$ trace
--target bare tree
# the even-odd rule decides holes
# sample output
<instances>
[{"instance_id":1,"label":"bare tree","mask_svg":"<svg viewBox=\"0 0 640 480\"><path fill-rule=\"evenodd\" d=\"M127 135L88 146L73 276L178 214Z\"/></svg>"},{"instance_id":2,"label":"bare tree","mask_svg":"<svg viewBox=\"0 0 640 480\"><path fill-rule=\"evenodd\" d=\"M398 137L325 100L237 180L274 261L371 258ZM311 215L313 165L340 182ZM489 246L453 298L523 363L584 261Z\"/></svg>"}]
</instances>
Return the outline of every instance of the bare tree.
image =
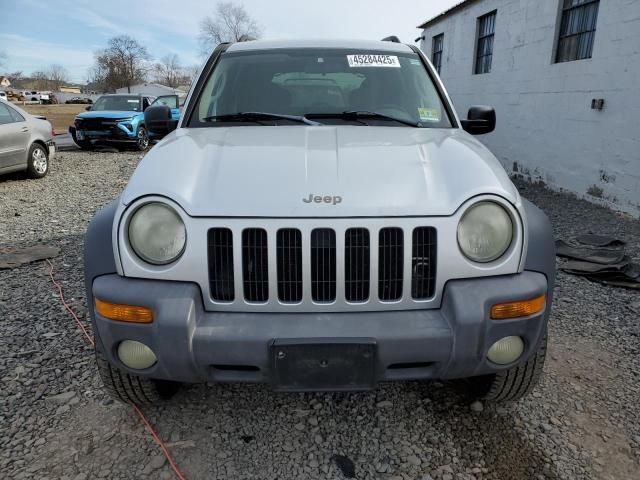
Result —
<instances>
[{"instance_id":1,"label":"bare tree","mask_svg":"<svg viewBox=\"0 0 640 480\"><path fill-rule=\"evenodd\" d=\"M178 55L174 54L170 54L165 56L158 62L154 65L153 72L155 79L155 81L164 85L174 88L180 85L183 75L183 70Z\"/></svg>"},{"instance_id":2,"label":"bare tree","mask_svg":"<svg viewBox=\"0 0 640 480\"><path fill-rule=\"evenodd\" d=\"M59 91L60 87L64 84L68 82L69 76L68 71L62 65L56 64L52 64L46 73L50 82L50 88L55 91Z\"/></svg>"},{"instance_id":3,"label":"bare tree","mask_svg":"<svg viewBox=\"0 0 640 480\"><path fill-rule=\"evenodd\" d=\"M201 67L200 65L192 65L183 69L183 76L181 82L184 85L190 85L195 80L197 76L200 71Z\"/></svg>"},{"instance_id":4,"label":"bare tree","mask_svg":"<svg viewBox=\"0 0 640 480\"><path fill-rule=\"evenodd\" d=\"M8 59L8 55L5 50L0 50L0 69L4 68L6 66Z\"/></svg>"},{"instance_id":5,"label":"bare tree","mask_svg":"<svg viewBox=\"0 0 640 480\"><path fill-rule=\"evenodd\" d=\"M107 49L95 53L95 64L89 76L94 76L95 83L99 84L103 90L108 91L123 87L129 88L137 82L144 81L150 68L149 62L151 58L146 48L130 36L123 35L110 38Z\"/></svg>"},{"instance_id":6,"label":"bare tree","mask_svg":"<svg viewBox=\"0 0 640 480\"><path fill-rule=\"evenodd\" d=\"M262 34L262 28L248 13L242 5L231 2L222 2L217 5L214 15L204 17L200 24L200 30L199 39L201 48L203 55L207 55L219 44L225 42L236 42L254 40L260 38Z\"/></svg>"},{"instance_id":7,"label":"bare tree","mask_svg":"<svg viewBox=\"0 0 640 480\"><path fill-rule=\"evenodd\" d=\"M34 71L31 75L31 79L36 90L49 90L49 80L47 72L43 71Z\"/></svg>"}]
</instances>

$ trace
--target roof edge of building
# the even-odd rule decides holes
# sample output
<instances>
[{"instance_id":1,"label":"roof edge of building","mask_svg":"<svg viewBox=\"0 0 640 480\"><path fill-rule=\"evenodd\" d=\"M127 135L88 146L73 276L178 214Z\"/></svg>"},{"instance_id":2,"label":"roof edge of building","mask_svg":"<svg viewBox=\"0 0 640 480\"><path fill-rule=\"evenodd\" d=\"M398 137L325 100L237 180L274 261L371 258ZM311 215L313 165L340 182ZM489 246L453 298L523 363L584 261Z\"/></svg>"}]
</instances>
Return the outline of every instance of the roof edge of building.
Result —
<instances>
[{"instance_id":1,"label":"roof edge of building","mask_svg":"<svg viewBox=\"0 0 640 480\"><path fill-rule=\"evenodd\" d=\"M423 29L443 19L452 13L464 7L468 4L478 0L463 0L448 9L433 17L429 19L420 25L415 28Z\"/></svg>"}]
</instances>

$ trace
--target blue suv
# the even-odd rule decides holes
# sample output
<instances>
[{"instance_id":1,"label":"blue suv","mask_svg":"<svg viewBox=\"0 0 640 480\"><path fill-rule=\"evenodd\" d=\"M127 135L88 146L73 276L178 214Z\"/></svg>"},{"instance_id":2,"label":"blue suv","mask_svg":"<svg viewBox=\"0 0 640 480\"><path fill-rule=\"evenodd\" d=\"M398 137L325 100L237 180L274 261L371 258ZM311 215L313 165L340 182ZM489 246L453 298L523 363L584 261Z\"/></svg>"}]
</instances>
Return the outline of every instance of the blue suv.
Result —
<instances>
[{"instance_id":1,"label":"blue suv","mask_svg":"<svg viewBox=\"0 0 640 480\"><path fill-rule=\"evenodd\" d=\"M107 143L119 145L133 145L137 150L144 151L149 147L149 136L144 119L144 111L152 104L177 104L177 96L173 95L155 97L133 94L110 94L101 96L93 105L87 107L87 111L76 116L73 125L68 129L75 143L83 150L91 150L98 143ZM176 109L176 116L180 114Z\"/></svg>"}]
</instances>

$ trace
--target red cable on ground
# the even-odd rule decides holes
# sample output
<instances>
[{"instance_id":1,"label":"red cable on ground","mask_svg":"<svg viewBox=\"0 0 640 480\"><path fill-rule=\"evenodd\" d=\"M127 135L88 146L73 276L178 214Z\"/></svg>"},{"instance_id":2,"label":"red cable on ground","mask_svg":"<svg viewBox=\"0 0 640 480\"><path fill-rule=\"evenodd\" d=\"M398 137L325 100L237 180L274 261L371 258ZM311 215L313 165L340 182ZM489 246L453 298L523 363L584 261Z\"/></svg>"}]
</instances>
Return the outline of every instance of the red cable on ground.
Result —
<instances>
[{"instance_id":1,"label":"red cable on ground","mask_svg":"<svg viewBox=\"0 0 640 480\"><path fill-rule=\"evenodd\" d=\"M145 416L141 410L135 404L131 403L132 406L138 414L150 433L153 438L162 450L170 465L179 480L186 480L185 478L174 462L171 456L166 447L162 441L156 433L150 423Z\"/></svg>"},{"instance_id":2,"label":"red cable on ground","mask_svg":"<svg viewBox=\"0 0 640 480\"><path fill-rule=\"evenodd\" d=\"M132 403L130 403L144 424L151 436L161 449L174 472L179 480L186 480L184 476L174 462L168 450L144 414L139 407ZM57 288L59 293L58 295L64 307L74 319L91 346L94 346L94 342L87 330L73 310L66 302L63 293L62 288L56 281L53 276L53 263L47 258L47 262L49 266L49 275L53 283Z\"/></svg>"},{"instance_id":3,"label":"red cable on ground","mask_svg":"<svg viewBox=\"0 0 640 480\"><path fill-rule=\"evenodd\" d=\"M89 334L84 326L75 313L71 308L66 302L63 293L62 288L56 281L53 276L53 264L49 259L45 259L49 265L49 275L53 283L57 288L59 293L59 297L64 307L71 315L74 319L88 341L92 347L94 345L94 341Z\"/></svg>"}]
</instances>

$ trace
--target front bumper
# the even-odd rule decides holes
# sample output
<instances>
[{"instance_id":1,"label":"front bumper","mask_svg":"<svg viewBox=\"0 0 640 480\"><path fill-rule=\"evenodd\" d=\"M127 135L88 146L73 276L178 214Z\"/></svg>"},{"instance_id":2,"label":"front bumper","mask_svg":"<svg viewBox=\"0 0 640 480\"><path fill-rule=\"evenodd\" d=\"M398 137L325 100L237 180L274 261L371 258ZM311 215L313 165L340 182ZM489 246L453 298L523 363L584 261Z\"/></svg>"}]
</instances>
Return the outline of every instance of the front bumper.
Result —
<instances>
[{"instance_id":1,"label":"front bumper","mask_svg":"<svg viewBox=\"0 0 640 480\"><path fill-rule=\"evenodd\" d=\"M122 125L117 124L106 130L91 130L79 129L74 126L69 127L69 132L75 140L76 140L80 131L83 138L78 140L85 141L118 142L133 142L137 141L137 136L135 130L131 131Z\"/></svg>"},{"instance_id":2,"label":"front bumper","mask_svg":"<svg viewBox=\"0 0 640 480\"><path fill-rule=\"evenodd\" d=\"M275 376L272 366L271 347L274 341L316 341L336 343L365 338L375 342L374 382L400 380L461 378L491 373L514 366L525 361L535 352L544 333L548 316L549 305L539 314L518 319L494 321L489 319L488 313L492 304L532 298L547 293L547 279L542 273L526 271L521 274L449 281L445 288L441 308L425 310L329 313L239 313L204 311L199 286L190 283L123 278L117 275L104 275L93 280L92 295L107 302L148 306L154 310L154 322L146 325L117 322L100 317L91 307L92 318L106 357L116 367L137 375L184 382L229 382L272 383ZM150 368L142 371L127 369L115 354L119 343L126 338L143 342L157 354L158 362ZM497 366L486 359L487 351L497 339L516 334L524 339L525 351L518 361L511 365Z\"/></svg>"},{"instance_id":3,"label":"front bumper","mask_svg":"<svg viewBox=\"0 0 640 480\"><path fill-rule=\"evenodd\" d=\"M49 140L46 144L48 152L48 156L49 160L51 160L55 157L56 151L56 145L54 140Z\"/></svg>"},{"instance_id":4,"label":"front bumper","mask_svg":"<svg viewBox=\"0 0 640 480\"><path fill-rule=\"evenodd\" d=\"M237 313L204 311L199 287L191 283L133 279L111 274L96 278L93 283L93 296L107 302L147 306L154 310L154 322L147 325L116 322L101 317L92 309L93 321L107 359L117 367L137 375L186 382L233 382L272 383L274 376L270 352L273 341L330 342L337 343L365 338L376 343L374 382L395 380L460 378L492 373L522 363L535 352L544 333L549 311L549 305L539 314L512 320L490 320L488 314L491 304L532 298L547 293L547 280L543 274L527 271L516 275L449 281L445 287L441 309L345 313ZM127 339L143 342L157 354L158 362L150 368L142 371L128 369L118 359L116 352L119 342ZM491 363L486 357L489 347L501 337L517 334L524 339L525 351L515 364L500 366Z\"/></svg>"}]
</instances>

